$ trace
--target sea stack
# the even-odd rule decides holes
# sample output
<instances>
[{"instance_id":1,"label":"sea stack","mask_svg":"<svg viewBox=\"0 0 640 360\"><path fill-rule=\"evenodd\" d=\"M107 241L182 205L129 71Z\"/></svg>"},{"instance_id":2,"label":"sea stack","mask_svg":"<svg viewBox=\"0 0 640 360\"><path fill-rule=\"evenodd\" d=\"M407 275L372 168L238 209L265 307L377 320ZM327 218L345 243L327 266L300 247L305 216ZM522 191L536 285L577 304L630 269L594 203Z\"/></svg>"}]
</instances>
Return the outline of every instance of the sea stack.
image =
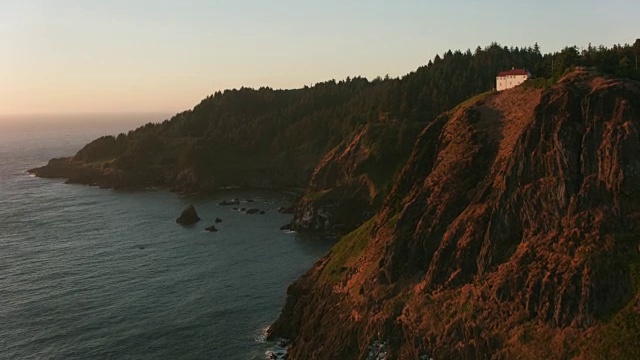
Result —
<instances>
[{"instance_id":1,"label":"sea stack","mask_svg":"<svg viewBox=\"0 0 640 360\"><path fill-rule=\"evenodd\" d=\"M200 219L194 206L191 204L185 209L184 209L179 218L176 219L176 222L181 225L185 226L190 225L192 225L200 221L202 219Z\"/></svg>"}]
</instances>

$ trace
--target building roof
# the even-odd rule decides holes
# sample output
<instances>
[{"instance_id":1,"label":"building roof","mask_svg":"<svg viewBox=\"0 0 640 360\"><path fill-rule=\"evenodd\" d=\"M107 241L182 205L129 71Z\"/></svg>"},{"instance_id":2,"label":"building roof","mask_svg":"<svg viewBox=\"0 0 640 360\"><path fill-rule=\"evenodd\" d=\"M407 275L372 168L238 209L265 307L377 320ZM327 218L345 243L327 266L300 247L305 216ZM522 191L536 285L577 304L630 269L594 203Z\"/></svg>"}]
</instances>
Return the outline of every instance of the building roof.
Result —
<instances>
[{"instance_id":1,"label":"building roof","mask_svg":"<svg viewBox=\"0 0 640 360\"><path fill-rule=\"evenodd\" d=\"M529 75L529 72L525 69L515 69L515 68L510 70L501 72L497 75L498 77L511 76L525 75Z\"/></svg>"}]
</instances>

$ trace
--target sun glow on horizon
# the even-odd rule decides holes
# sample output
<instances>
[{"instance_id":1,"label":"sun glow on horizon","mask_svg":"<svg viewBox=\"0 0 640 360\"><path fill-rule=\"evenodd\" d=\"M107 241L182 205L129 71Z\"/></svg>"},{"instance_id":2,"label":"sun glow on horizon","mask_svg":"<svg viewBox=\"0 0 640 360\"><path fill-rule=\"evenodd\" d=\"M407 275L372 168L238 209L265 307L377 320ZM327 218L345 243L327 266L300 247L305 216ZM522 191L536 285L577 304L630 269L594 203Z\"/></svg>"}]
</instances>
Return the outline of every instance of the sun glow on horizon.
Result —
<instances>
[{"instance_id":1,"label":"sun glow on horizon","mask_svg":"<svg viewBox=\"0 0 640 360\"><path fill-rule=\"evenodd\" d=\"M640 33L640 24L632 19L640 10L640 5L617 0L604 4L590 0L578 7L570 0L553 1L553 13L541 2L515 5L499 0L464 5L404 0L392 3L381 1L327 1L320 4L308 4L286 0L268 4L255 0L236 2L195 0L186 5L175 0L150 5L144 1L61 0L56 2L25 0L8 2L0 15L0 77L0 114L23 114L157 111L175 113L192 108L203 98L220 90L243 87L298 88L327 80L358 76L372 78L385 75L402 76L447 50L464 50L487 45L495 41L508 46L528 46L538 42L545 51L558 50L567 45L610 44L633 41L633 34ZM503 22L504 16L512 16L519 21ZM566 13L577 15L567 19ZM539 26L544 17L545 27Z\"/></svg>"}]
</instances>

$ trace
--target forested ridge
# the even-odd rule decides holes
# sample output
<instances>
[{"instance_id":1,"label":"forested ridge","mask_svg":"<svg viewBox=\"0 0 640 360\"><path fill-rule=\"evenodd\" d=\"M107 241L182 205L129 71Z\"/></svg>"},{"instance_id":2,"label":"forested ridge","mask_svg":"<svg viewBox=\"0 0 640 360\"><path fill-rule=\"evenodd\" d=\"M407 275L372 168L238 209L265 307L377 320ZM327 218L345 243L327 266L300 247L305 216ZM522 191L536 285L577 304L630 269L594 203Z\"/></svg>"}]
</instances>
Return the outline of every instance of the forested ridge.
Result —
<instances>
[{"instance_id":1,"label":"forested ridge","mask_svg":"<svg viewBox=\"0 0 640 360\"><path fill-rule=\"evenodd\" d=\"M359 76L338 81L332 80L299 89L279 90L263 87L258 89L244 88L216 92L194 107L158 124L148 124L126 134L102 137L86 145L73 159L74 164L92 167L95 171L92 176L83 175L79 182L102 182L96 178L108 173L106 187L137 187L153 185L171 186L183 192L211 191L219 186L239 185L261 185L243 179L246 175L219 177L213 181L201 181L223 171L259 169L265 174L279 173L277 181L265 181L265 187L304 186L312 169L327 152L347 139L360 127L366 124L385 124L404 141L413 142L411 128L424 126L440 114L472 96L495 88L495 76L500 71L514 67L530 69L538 80L534 83L542 86L560 76L568 69L577 66L594 66L601 72L639 79L640 75L635 63L640 50L640 39L632 45L603 46L580 49L574 46L552 54L542 54L537 44L529 47L505 47L495 43L472 51L447 51L413 72L399 78L380 77L370 80Z\"/></svg>"}]
</instances>

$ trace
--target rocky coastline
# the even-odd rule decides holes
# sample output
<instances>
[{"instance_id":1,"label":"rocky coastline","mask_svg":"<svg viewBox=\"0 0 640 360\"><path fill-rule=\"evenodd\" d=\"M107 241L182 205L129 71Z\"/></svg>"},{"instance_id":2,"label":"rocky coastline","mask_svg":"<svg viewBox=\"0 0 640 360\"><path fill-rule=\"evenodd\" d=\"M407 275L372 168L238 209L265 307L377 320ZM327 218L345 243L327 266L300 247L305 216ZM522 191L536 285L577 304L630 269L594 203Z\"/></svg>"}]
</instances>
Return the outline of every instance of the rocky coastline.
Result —
<instances>
[{"instance_id":1,"label":"rocky coastline","mask_svg":"<svg viewBox=\"0 0 640 360\"><path fill-rule=\"evenodd\" d=\"M51 160L46 166L29 171L39 177L66 178L67 182L119 189L167 188L182 194L206 193L229 187L265 189L304 189L295 205L280 211L293 214L293 220L281 230L329 232L344 236L314 267L289 287L283 312L269 329L269 337L291 339L286 348L287 359L343 359L377 357L408 359L448 358L475 359L601 358L604 353L632 359L640 348L622 345L640 337L640 214L640 198L634 188L640 181L640 83L606 76L589 69L577 68L552 85L527 84L501 93L488 92L468 100L427 123L410 124L390 121L360 125L341 140L298 161L284 161L293 155L279 151L270 165L247 165L254 159L221 154L231 160L224 166L199 163L197 158L168 159L154 156L132 167L126 154L115 156L117 139L98 142L71 158ZM261 209L248 207L241 211L259 216ZM234 199L223 205L237 205Z\"/></svg>"}]
</instances>

